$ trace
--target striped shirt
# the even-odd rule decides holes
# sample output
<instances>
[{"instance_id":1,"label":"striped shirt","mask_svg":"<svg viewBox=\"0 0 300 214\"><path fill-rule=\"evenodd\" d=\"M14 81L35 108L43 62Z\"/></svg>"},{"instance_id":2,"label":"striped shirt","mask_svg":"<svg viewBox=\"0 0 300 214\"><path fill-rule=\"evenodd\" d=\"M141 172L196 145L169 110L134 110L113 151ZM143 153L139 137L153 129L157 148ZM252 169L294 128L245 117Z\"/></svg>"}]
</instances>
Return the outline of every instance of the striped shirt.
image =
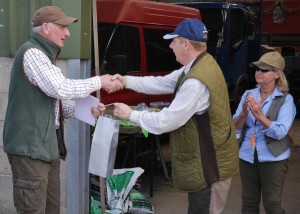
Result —
<instances>
[{"instance_id":1,"label":"striped shirt","mask_svg":"<svg viewBox=\"0 0 300 214\"><path fill-rule=\"evenodd\" d=\"M72 79L67 79L62 73L60 68L53 64L51 62L47 56L40 50L35 48L31 48L26 51L24 55L23 62L24 70L27 77L32 84L40 88L47 96L51 97L56 98L55 105L55 123L57 128L59 125L59 100L62 100L63 112L64 118L70 118L74 117L74 112L75 100L79 98L83 98L87 96L91 93L97 90L101 90L101 81L99 77L94 77L86 79L80 79L76 80Z\"/></svg>"},{"instance_id":2,"label":"striped shirt","mask_svg":"<svg viewBox=\"0 0 300 214\"><path fill-rule=\"evenodd\" d=\"M179 89L175 97L169 107L163 108L160 112L138 111L133 111L130 117L130 121L135 123L141 127L154 134L160 134L172 131L177 129L184 125L194 114L202 114L208 109L210 102L210 95L207 86L197 79L193 78L187 78ZM126 87L145 94L173 94L178 79L182 72L188 73L194 60L187 65L165 76L151 77L136 77L126 76Z\"/></svg>"}]
</instances>

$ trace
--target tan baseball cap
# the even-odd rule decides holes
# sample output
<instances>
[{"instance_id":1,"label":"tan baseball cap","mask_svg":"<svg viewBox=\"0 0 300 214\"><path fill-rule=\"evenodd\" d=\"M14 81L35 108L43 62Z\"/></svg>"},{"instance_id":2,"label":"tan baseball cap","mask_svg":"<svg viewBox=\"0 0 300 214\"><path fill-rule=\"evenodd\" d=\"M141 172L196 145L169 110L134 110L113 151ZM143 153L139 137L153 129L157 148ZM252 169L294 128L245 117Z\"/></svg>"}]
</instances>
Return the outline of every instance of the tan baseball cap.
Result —
<instances>
[{"instance_id":1,"label":"tan baseball cap","mask_svg":"<svg viewBox=\"0 0 300 214\"><path fill-rule=\"evenodd\" d=\"M36 27L42 25L43 23L47 23L51 22L62 25L68 25L78 21L78 19L77 18L67 17L63 11L59 7L53 6L44 6L36 11L33 19L32 22L33 27Z\"/></svg>"},{"instance_id":2,"label":"tan baseball cap","mask_svg":"<svg viewBox=\"0 0 300 214\"><path fill-rule=\"evenodd\" d=\"M262 69L275 69L273 68L279 69L282 71L284 70L285 66L285 61L284 59L279 52L275 51L273 51L271 52L265 53L265 54L261 56L261 58L257 61L250 63L249 65L252 67L256 66Z\"/></svg>"}]
</instances>

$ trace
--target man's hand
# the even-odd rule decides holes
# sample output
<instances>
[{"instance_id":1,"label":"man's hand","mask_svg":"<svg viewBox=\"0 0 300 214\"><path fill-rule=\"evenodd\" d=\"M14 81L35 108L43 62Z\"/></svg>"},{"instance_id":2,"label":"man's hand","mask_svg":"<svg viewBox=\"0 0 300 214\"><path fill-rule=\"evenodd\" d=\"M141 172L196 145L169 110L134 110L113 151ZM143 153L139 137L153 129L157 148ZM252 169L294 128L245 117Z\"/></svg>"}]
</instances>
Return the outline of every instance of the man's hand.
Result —
<instances>
[{"instance_id":1,"label":"man's hand","mask_svg":"<svg viewBox=\"0 0 300 214\"><path fill-rule=\"evenodd\" d=\"M104 75L100 76L102 87L106 92L110 94L111 93L121 90L124 88L123 84L117 79L113 80L111 75L105 74L107 75Z\"/></svg>"},{"instance_id":2,"label":"man's hand","mask_svg":"<svg viewBox=\"0 0 300 214\"><path fill-rule=\"evenodd\" d=\"M91 111L92 115L96 118L98 118L102 112L106 109L104 104L102 103L101 103L96 107L92 107Z\"/></svg>"},{"instance_id":3,"label":"man's hand","mask_svg":"<svg viewBox=\"0 0 300 214\"><path fill-rule=\"evenodd\" d=\"M128 121L133 110L128 105L121 103L114 103L114 108L115 106L114 112L114 116L121 119L126 120Z\"/></svg>"},{"instance_id":4,"label":"man's hand","mask_svg":"<svg viewBox=\"0 0 300 214\"><path fill-rule=\"evenodd\" d=\"M122 84L125 89L126 83L126 78L125 77L120 75L121 74L116 74L112 76L112 80L119 80Z\"/></svg>"}]
</instances>

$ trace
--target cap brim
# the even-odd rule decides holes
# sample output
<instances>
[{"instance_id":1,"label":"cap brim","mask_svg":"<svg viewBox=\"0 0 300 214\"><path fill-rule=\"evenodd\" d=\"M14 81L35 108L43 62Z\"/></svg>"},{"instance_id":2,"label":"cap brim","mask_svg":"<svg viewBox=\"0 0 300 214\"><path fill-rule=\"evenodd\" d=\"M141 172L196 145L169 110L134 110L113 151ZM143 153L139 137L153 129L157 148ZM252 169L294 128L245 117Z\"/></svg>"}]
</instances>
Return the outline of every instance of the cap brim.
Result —
<instances>
[{"instance_id":1,"label":"cap brim","mask_svg":"<svg viewBox=\"0 0 300 214\"><path fill-rule=\"evenodd\" d=\"M74 23L78 21L78 19L70 17L65 17L54 21L53 22L60 25L68 25Z\"/></svg>"},{"instance_id":2,"label":"cap brim","mask_svg":"<svg viewBox=\"0 0 300 214\"><path fill-rule=\"evenodd\" d=\"M249 67L254 67L254 66L258 67L262 69L270 69L274 68L274 67L267 64L261 61L257 61L253 62L249 64L251 66Z\"/></svg>"},{"instance_id":3,"label":"cap brim","mask_svg":"<svg viewBox=\"0 0 300 214\"><path fill-rule=\"evenodd\" d=\"M261 47L267 50L271 50L274 51L277 50L273 47L266 45L261 45Z\"/></svg>"},{"instance_id":4,"label":"cap brim","mask_svg":"<svg viewBox=\"0 0 300 214\"><path fill-rule=\"evenodd\" d=\"M180 35L174 34L165 34L167 35L163 36L163 39L172 39L177 37Z\"/></svg>"}]
</instances>

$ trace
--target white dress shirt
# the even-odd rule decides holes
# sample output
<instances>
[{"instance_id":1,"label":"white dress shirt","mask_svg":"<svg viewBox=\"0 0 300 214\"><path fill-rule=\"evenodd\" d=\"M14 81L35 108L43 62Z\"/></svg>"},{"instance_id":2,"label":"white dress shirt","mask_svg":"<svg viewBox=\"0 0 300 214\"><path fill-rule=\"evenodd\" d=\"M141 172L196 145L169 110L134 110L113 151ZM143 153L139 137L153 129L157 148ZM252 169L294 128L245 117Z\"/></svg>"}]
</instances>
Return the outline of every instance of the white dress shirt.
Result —
<instances>
[{"instance_id":1,"label":"white dress shirt","mask_svg":"<svg viewBox=\"0 0 300 214\"><path fill-rule=\"evenodd\" d=\"M130 117L130 121L138 125L153 134L160 134L172 131L177 129L183 125L195 114L201 115L208 109L210 102L209 98L210 96L208 88L200 80L193 78L187 78L179 89L169 107L163 108L160 112L138 111L133 111ZM165 76L161 76L155 77L151 76L147 77L138 77L126 76L126 88L132 89L138 92L148 94L170 94L174 93L175 86L179 77L183 71L187 74L194 60L187 65Z\"/></svg>"}]
</instances>

